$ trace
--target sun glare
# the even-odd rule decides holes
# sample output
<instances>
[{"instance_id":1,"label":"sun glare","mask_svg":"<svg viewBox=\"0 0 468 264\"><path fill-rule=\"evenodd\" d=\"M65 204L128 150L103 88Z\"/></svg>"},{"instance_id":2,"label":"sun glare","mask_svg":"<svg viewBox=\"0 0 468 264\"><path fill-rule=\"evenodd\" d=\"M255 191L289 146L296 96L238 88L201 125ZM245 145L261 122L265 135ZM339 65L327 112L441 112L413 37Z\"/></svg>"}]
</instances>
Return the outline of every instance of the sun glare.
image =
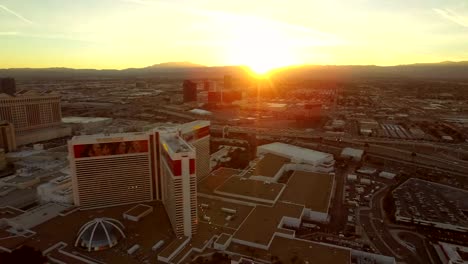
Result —
<instances>
[{"instance_id":1,"label":"sun glare","mask_svg":"<svg viewBox=\"0 0 468 264\"><path fill-rule=\"evenodd\" d=\"M288 66L294 64L294 63L286 54L282 56L279 54L272 51L271 53L264 53L260 50L252 49L252 52L251 56L245 58L244 63L247 66L255 73L261 75L267 74L271 70L276 68Z\"/></svg>"},{"instance_id":2,"label":"sun glare","mask_svg":"<svg viewBox=\"0 0 468 264\"><path fill-rule=\"evenodd\" d=\"M296 58L294 47L288 41L290 37L283 32L279 31L260 23L252 23L250 22L245 25L240 25L239 30L233 31L233 39L228 51L231 63L233 64L244 65L248 67L257 74L262 75L267 74L271 69L288 66L299 63Z\"/></svg>"}]
</instances>

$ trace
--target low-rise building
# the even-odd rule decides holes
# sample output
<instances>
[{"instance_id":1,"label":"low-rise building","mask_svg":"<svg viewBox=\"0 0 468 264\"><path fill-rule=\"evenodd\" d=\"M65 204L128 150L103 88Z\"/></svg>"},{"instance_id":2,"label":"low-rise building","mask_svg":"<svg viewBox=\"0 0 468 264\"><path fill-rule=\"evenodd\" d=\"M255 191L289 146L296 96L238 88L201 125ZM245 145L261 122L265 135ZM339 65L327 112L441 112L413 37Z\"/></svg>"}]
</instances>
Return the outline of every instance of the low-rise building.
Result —
<instances>
[{"instance_id":1,"label":"low-rise building","mask_svg":"<svg viewBox=\"0 0 468 264\"><path fill-rule=\"evenodd\" d=\"M268 144L257 147L257 155L263 155L269 153L290 159L292 166L291 170L302 170L320 172L330 172L334 171L334 166L335 162L334 158L332 154L316 151L314 150L278 142Z\"/></svg>"},{"instance_id":2,"label":"low-rise building","mask_svg":"<svg viewBox=\"0 0 468 264\"><path fill-rule=\"evenodd\" d=\"M340 156L345 159L351 159L358 162L361 161L362 158L364 153L364 150L352 148L347 147L343 149Z\"/></svg>"}]
</instances>

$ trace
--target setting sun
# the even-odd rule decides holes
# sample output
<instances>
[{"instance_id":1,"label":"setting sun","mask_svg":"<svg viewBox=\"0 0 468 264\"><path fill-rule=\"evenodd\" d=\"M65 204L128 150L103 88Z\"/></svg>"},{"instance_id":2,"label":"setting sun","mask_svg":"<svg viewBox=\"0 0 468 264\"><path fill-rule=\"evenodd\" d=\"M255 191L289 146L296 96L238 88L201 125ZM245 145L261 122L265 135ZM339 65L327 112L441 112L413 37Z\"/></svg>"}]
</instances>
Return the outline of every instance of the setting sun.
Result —
<instances>
[{"instance_id":1,"label":"setting sun","mask_svg":"<svg viewBox=\"0 0 468 264\"><path fill-rule=\"evenodd\" d=\"M253 71L258 74L264 74L273 69L300 63L296 58L296 51L294 45L293 37L289 35L285 32L271 27L270 25L258 20L251 20L247 19L245 22L240 24L230 32L232 39L227 51L229 59L233 64L238 64L247 66Z\"/></svg>"},{"instance_id":2,"label":"setting sun","mask_svg":"<svg viewBox=\"0 0 468 264\"><path fill-rule=\"evenodd\" d=\"M254 49L246 53L245 58L243 64L249 67L253 71L258 74L265 74L271 70L276 68L288 66L294 64L294 62L286 53L281 56L281 51L279 48L277 53L273 51L268 51L256 50Z\"/></svg>"}]
</instances>

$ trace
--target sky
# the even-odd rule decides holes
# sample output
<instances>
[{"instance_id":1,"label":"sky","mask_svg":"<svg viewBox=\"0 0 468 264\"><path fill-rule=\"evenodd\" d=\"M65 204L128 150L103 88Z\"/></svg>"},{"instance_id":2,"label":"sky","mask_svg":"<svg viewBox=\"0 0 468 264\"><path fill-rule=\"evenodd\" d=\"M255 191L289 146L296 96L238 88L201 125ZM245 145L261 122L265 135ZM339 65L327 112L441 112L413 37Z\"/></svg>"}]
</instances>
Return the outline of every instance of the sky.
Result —
<instances>
[{"instance_id":1,"label":"sky","mask_svg":"<svg viewBox=\"0 0 468 264\"><path fill-rule=\"evenodd\" d=\"M245 65L260 69L297 64L368 65L392 65L431 62L468 60L468 0L254 0L221 1L216 0L0 0L0 68L37 67L58 67L112 69L143 67L168 61L188 61L209 66L232 65Z\"/></svg>"}]
</instances>

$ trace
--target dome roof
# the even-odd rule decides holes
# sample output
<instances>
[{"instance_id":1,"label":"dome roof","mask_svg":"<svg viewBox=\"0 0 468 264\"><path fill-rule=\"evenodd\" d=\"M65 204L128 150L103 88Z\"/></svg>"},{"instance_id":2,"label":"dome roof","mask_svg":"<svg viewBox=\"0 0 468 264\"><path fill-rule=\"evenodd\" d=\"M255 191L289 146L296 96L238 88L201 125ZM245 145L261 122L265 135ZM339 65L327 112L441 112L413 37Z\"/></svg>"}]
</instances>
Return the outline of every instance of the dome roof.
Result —
<instances>
[{"instance_id":1,"label":"dome roof","mask_svg":"<svg viewBox=\"0 0 468 264\"><path fill-rule=\"evenodd\" d=\"M94 251L103 250L115 246L120 238L126 237L123 231L124 227L122 223L117 220L110 218L103 217L105 218L96 218L86 223L81 227L79 231L75 242L75 246L80 246L87 249L89 251Z\"/></svg>"}]
</instances>

